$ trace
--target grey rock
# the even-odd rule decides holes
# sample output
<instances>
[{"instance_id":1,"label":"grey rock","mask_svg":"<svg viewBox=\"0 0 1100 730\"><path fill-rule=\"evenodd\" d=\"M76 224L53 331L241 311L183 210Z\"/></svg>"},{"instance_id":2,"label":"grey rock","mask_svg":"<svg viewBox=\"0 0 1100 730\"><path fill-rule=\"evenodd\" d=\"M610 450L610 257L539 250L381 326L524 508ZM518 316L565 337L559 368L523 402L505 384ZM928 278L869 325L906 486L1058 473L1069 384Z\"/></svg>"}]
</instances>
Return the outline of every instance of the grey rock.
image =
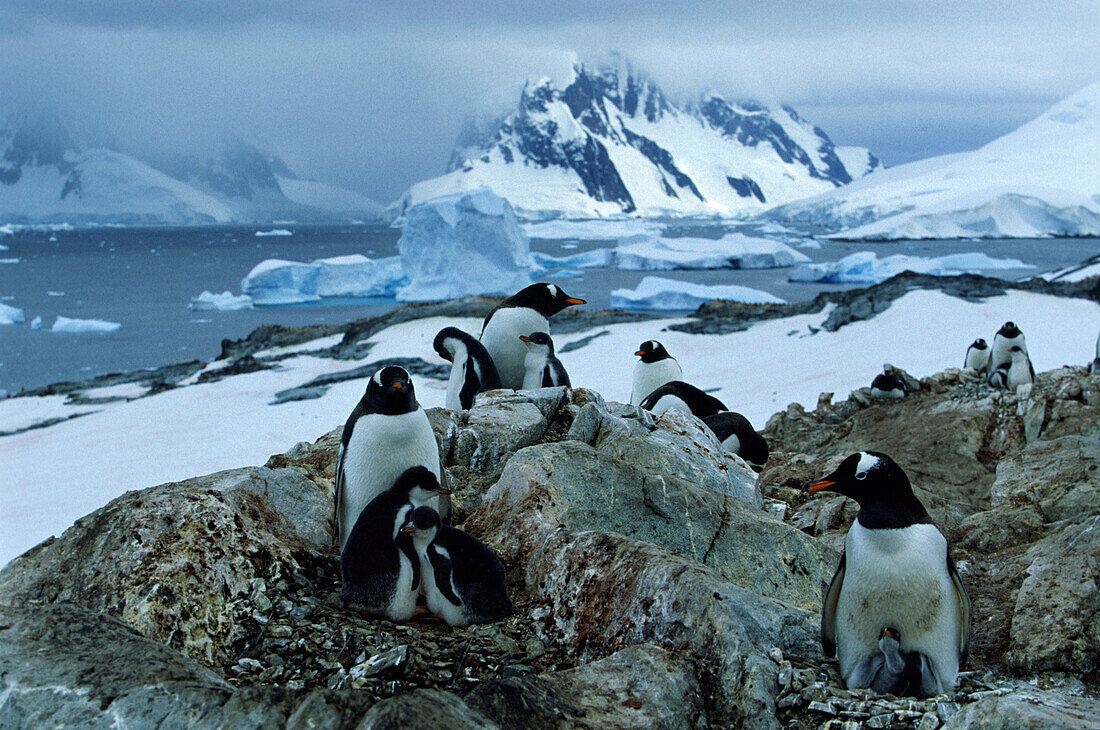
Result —
<instances>
[{"instance_id":1,"label":"grey rock","mask_svg":"<svg viewBox=\"0 0 1100 730\"><path fill-rule=\"evenodd\" d=\"M1100 704L1097 700L1035 689L1023 689L1009 694L989 696L962 708L943 725L943 730L1045 730L1052 728L1067 730L1095 730L1100 727Z\"/></svg>"},{"instance_id":2,"label":"grey rock","mask_svg":"<svg viewBox=\"0 0 1100 730\"><path fill-rule=\"evenodd\" d=\"M381 701L371 707L357 727L357 730L437 730L441 728L460 730L498 730L498 725L451 693L433 689L422 689Z\"/></svg>"}]
</instances>

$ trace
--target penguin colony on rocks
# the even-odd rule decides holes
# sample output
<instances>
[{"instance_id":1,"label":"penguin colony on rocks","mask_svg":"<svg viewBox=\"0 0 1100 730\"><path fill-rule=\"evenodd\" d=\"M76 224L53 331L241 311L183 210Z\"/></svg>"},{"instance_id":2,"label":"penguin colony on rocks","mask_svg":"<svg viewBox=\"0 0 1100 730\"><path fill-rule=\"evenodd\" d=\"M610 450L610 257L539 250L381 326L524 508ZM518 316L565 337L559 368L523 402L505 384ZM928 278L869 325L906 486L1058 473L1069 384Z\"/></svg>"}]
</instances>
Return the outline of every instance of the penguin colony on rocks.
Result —
<instances>
[{"instance_id":1,"label":"penguin colony on rocks","mask_svg":"<svg viewBox=\"0 0 1100 730\"><path fill-rule=\"evenodd\" d=\"M434 434L416 398L408 372L388 366L375 373L344 427L337 463L335 533L341 546L342 600L370 613L401 622L427 612L454 626L499 620L512 612L503 565L491 548L449 523L450 502ZM810 493L828 489L856 500L860 510L846 537L839 565L827 591L821 616L821 643L826 654L837 658L846 686L921 698L953 689L969 646L971 603L945 539L915 494L904 471L886 454L867 451L848 455L832 473L803 487ZM550 337L550 318L567 307L584 303L551 284L533 284L501 302L485 319L479 339L452 326L440 330L433 343L437 353L452 364L445 405L452 410L472 408L477 393L500 388L536 388L571 384ZM759 473L768 459L769 445L745 417L685 379L680 365L658 340L646 340L636 350L630 404L656 414L679 408L704 421L724 450L737 455ZM1009 321L995 335L992 347L979 338L967 350L963 365L984 375L993 386L1010 388L1035 380L1022 331ZM906 379L888 363L871 384L874 398L895 399L907 396ZM1100 370L1100 338L1092 370Z\"/></svg>"}]
</instances>

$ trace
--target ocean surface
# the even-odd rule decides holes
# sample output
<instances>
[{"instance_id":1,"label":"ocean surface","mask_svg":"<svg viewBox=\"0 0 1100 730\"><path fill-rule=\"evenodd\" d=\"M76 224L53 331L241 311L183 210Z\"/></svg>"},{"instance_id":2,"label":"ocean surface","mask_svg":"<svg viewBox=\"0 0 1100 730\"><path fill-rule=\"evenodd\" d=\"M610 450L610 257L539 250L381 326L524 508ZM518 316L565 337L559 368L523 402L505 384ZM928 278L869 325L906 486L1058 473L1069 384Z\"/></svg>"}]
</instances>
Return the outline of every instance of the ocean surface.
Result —
<instances>
[{"instance_id":1,"label":"ocean surface","mask_svg":"<svg viewBox=\"0 0 1100 730\"><path fill-rule=\"evenodd\" d=\"M384 312L399 305L391 299L326 300L321 303L237 311L189 311L188 302L203 291L240 293L240 280L258 263L270 257L302 261L352 254L380 257L396 254L399 231L382 225L279 225L293 232L293 236L255 236L274 227L232 226L188 228L109 228L52 232L24 232L0 237L0 260L18 259L16 263L0 263L0 302L25 310L27 323L0 327L0 391L12 393L61 381L83 380L101 374L153 367L190 359L211 360L220 353L222 338L240 339L262 324L288 325L338 324ZM823 242L820 249L800 249L816 262L836 260L859 250L875 250L880 257L896 253L925 257L979 251L995 258L1016 258L1036 268L988 272L1008 278L1021 278L1077 263L1100 250L1100 239L1014 239L983 241L931 241L876 243ZM823 290L844 289L852 286L789 283L790 269L655 272L661 276L706 284L736 284L764 290L789 301L807 300ZM581 278L553 279L572 295L587 299L590 307L607 308L613 288L634 288L648 271L586 270ZM118 322L123 328L111 333L62 334L47 331L57 316ZM613 241L533 240L531 248L558 256L614 245ZM692 235L719 235L719 228L683 231ZM36 332L27 325L41 315L44 329Z\"/></svg>"}]
</instances>

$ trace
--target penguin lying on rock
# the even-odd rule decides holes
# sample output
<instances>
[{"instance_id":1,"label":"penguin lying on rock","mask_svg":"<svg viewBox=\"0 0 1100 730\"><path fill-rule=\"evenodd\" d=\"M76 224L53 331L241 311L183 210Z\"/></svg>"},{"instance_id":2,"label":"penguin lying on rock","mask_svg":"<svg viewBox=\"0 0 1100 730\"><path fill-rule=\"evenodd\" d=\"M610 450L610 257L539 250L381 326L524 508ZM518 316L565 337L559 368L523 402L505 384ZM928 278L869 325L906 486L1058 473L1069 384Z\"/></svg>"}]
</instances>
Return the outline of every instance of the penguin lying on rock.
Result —
<instances>
[{"instance_id":1,"label":"penguin lying on rock","mask_svg":"<svg viewBox=\"0 0 1100 730\"><path fill-rule=\"evenodd\" d=\"M676 380L661 385L644 398L639 407L655 414L661 414L668 410L676 408L689 412L702 420L719 412L729 410L722 401L683 381Z\"/></svg>"},{"instance_id":2,"label":"penguin lying on rock","mask_svg":"<svg viewBox=\"0 0 1100 730\"><path fill-rule=\"evenodd\" d=\"M434 350L444 359L453 363L448 383L445 407L449 410L467 410L472 407L476 394L487 390L502 388L500 378L492 358L481 342L465 332L455 327L445 327L438 332L433 341Z\"/></svg>"},{"instance_id":3,"label":"penguin lying on rock","mask_svg":"<svg viewBox=\"0 0 1100 730\"><path fill-rule=\"evenodd\" d=\"M921 693L948 692L955 687L959 664L968 655L971 603L951 555L947 541L931 521L927 511L914 494L904 471L887 455L876 452L861 452L848 456L832 474L804 486L810 492L829 489L856 500L860 509L846 537L840 563L826 594L822 614L821 637L824 654L838 657L841 673L849 689L872 686L875 674L867 672L868 660L884 653L880 644L886 627L898 633L900 657L908 663L911 652L920 655Z\"/></svg>"},{"instance_id":4,"label":"penguin lying on rock","mask_svg":"<svg viewBox=\"0 0 1100 730\"><path fill-rule=\"evenodd\" d=\"M723 411L703 419L704 424L710 428L726 451L737 455L749 464L755 472L761 472L766 464L769 453L769 447L764 437L754 430L750 422L742 414L730 411Z\"/></svg>"},{"instance_id":5,"label":"penguin lying on rock","mask_svg":"<svg viewBox=\"0 0 1100 730\"><path fill-rule=\"evenodd\" d=\"M871 396L880 399L901 399L907 395L907 388L904 380L898 374L893 366L886 364L883 371L873 379L871 386Z\"/></svg>"},{"instance_id":6,"label":"penguin lying on rock","mask_svg":"<svg viewBox=\"0 0 1100 730\"><path fill-rule=\"evenodd\" d=\"M525 375L524 361L527 353L526 347L518 338L534 332L550 332L549 318L569 306L585 304L585 300L571 297L554 284L538 283L526 287L514 295L506 299L489 313L484 322L480 340L494 361L503 388L522 389Z\"/></svg>"},{"instance_id":7,"label":"penguin lying on rock","mask_svg":"<svg viewBox=\"0 0 1100 730\"><path fill-rule=\"evenodd\" d=\"M403 368L392 366L380 369L372 376L363 395L344 426L336 469L335 530L342 551L355 523L365 507L380 493L390 488L404 471L415 466L424 466L438 478L442 473L437 442L425 411L417 402L410 376ZM450 497L434 495L428 502L437 506L445 517L450 517Z\"/></svg>"},{"instance_id":8,"label":"penguin lying on rock","mask_svg":"<svg viewBox=\"0 0 1100 730\"><path fill-rule=\"evenodd\" d=\"M494 552L475 538L456 528L442 525L438 513L429 507L418 507L407 516L403 531L411 537L420 561L423 591L429 611L441 616L450 627L495 621L511 614L513 607L507 592L504 567Z\"/></svg>"},{"instance_id":9,"label":"penguin lying on rock","mask_svg":"<svg viewBox=\"0 0 1100 730\"><path fill-rule=\"evenodd\" d=\"M634 354L640 358L634 367L630 405L638 406L651 393L657 388L669 382L682 380L682 370L679 364L667 351L660 341L651 340L642 343Z\"/></svg>"},{"instance_id":10,"label":"penguin lying on rock","mask_svg":"<svg viewBox=\"0 0 1100 730\"><path fill-rule=\"evenodd\" d=\"M413 502L422 503L437 494L449 494L425 466L416 466L405 471L388 490L375 497L360 513L341 553L341 597L344 601L358 606L369 613L384 615L392 621L405 621L414 614L420 589L421 576L420 561L409 535L401 531L414 507Z\"/></svg>"},{"instance_id":11,"label":"penguin lying on rock","mask_svg":"<svg viewBox=\"0 0 1100 730\"><path fill-rule=\"evenodd\" d=\"M525 374L522 387L526 390L548 387L563 386L571 386L570 380L564 366L555 355L554 344L548 333L544 332L534 332L528 335L522 335L518 338L525 344L527 351L524 362L525 368Z\"/></svg>"}]
</instances>

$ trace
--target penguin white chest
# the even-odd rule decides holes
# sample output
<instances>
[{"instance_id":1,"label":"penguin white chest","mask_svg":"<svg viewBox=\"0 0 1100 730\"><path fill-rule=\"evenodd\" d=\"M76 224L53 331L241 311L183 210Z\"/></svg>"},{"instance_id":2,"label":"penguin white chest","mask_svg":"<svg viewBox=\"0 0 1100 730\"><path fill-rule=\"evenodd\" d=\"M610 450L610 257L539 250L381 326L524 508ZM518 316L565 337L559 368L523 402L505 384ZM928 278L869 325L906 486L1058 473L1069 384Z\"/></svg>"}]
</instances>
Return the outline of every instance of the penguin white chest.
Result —
<instances>
[{"instance_id":1,"label":"penguin white chest","mask_svg":"<svg viewBox=\"0 0 1100 730\"><path fill-rule=\"evenodd\" d=\"M522 387L525 389L534 389L541 388L547 363L547 357L545 353L541 352L532 352L528 351L525 356L524 363L525 373Z\"/></svg>"},{"instance_id":2,"label":"penguin white chest","mask_svg":"<svg viewBox=\"0 0 1100 730\"><path fill-rule=\"evenodd\" d=\"M524 362L527 352L525 344L519 340L520 335L529 335L535 332L549 332L549 320L534 310L526 307L506 307L496 311L486 325L481 335L480 339L496 365L503 387L517 389L522 387L525 374Z\"/></svg>"},{"instance_id":3,"label":"penguin white chest","mask_svg":"<svg viewBox=\"0 0 1100 730\"><path fill-rule=\"evenodd\" d=\"M1013 358L1007 374L1007 384L1009 388L1015 388L1021 385L1033 382L1032 381L1030 362L1026 356L1018 356Z\"/></svg>"},{"instance_id":4,"label":"penguin white chest","mask_svg":"<svg viewBox=\"0 0 1100 730\"><path fill-rule=\"evenodd\" d=\"M453 355L452 366L448 382L445 405L448 410L461 410L461 391L465 383L466 369L472 365L468 360L468 352L466 346L460 343L456 347Z\"/></svg>"},{"instance_id":5,"label":"penguin white chest","mask_svg":"<svg viewBox=\"0 0 1100 730\"><path fill-rule=\"evenodd\" d=\"M989 348L984 349L970 348L967 353L964 367L970 369L981 371L987 368L989 361Z\"/></svg>"},{"instance_id":6,"label":"penguin white chest","mask_svg":"<svg viewBox=\"0 0 1100 730\"><path fill-rule=\"evenodd\" d=\"M1026 354L1027 350L1024 336L1022 333L1016 337L1009 338L998 335L994 338L994 342L991 349L989 364L989 369L994 370L1006 363L1010 362L1012 358L1010 350L1013 346L1020 346Z\"/></svg>"},{"instance_id":7,"label":"penguin white chest","mask_svg":"<svg viewBox=\"0 0 1100 730\"><path fill-rule=\"evenodd\" d=\"M952 580L946 567L947 543L936 527L930 524L918 524L898 529L867 529L856 521L845 539L846 569L837 604L837 650L842 675L847 678L863 659L879 651L878 642L883 628L892 627L900 633L902 651L918 651L928 656L940 681L953 685L957 673L960 636L959 618Z\"/></svg>"},{"instance_id":8,"label":"penguin white chest","mask_svg":"<svg viewBox=\"0 0 1100 730\"><path fill-rule=\"evenodd\" d=\"M651 393L663 384L682 378L682 371L677 361L672 358L666 358L649 364L640 360L635 365L630 400L630 404L637 406Z\"/></svg>"}]
</instances>

